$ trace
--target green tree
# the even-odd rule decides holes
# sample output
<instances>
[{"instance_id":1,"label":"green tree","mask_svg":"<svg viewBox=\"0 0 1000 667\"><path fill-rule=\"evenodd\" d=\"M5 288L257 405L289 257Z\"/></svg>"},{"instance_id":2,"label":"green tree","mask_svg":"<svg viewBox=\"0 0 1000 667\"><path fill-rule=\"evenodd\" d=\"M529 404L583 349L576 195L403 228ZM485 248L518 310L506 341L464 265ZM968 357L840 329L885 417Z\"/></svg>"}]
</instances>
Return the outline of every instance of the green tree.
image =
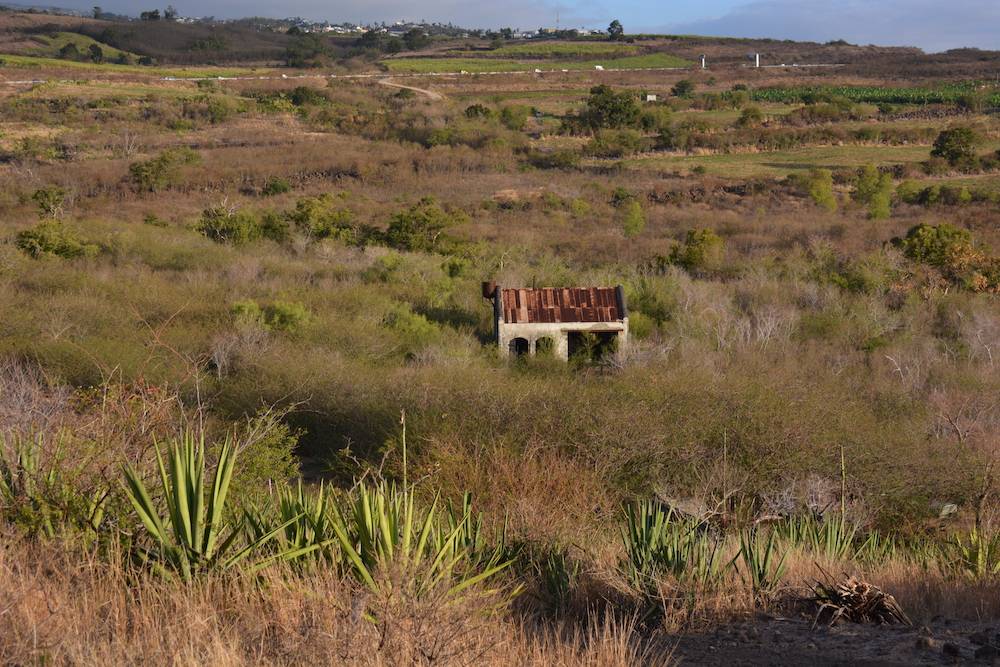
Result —
<instances>
[{"instance_id":1,"label":"green tree","mask_svg":"<svg viewBox=\"0 0 1000 667\"><path fill-rule=\"evenodd\" d=\"M673 86L670 93L675 96L684 98L689 97L692 95L695 89L695 83L688 79L682 79Z\"/></svg>"},{"instance_id":2,"label":"green tree","mask_svg":"<svg viewBox=\"0 0 1000 667\"><path fill-rule=\"evenodd\" d=\"M636 99L635 94L630 91L616 92L609 86L603 84L591 88L582 117L586 125L593 129L609 128L616 129L635 126L641 117L641 109Z\"/></svg>"},{"instance_id":3,"label":"green tree","mask_svg":"<svg viewBox=\"0 0 1000 667\"><path fill-rule=\"evenodd\" d=\"M676 264L689 271L713 270L721 267L724 257L724 240L711 229L692 229L687 232L684 243L674 247L670 255L671 263Z\"/></svg>"},{"instance_id":4,"label":"green tree","mask_svg":"<svg viewBox=\"0 0 1000 667\"><path fill-rule=\"evenodd\" d=\"M80 53L77 45L73 42L69 42L59 49L59 58L67 60L80 60Z\"/></svg>"},{"instance_id":5,"label":"green tree","mask_svg":"<svg viewBox=\"0 0 1000 667\"><path fill-rule=\"evenodd\" d=\"M614 41L622 40L624 37L624 29L622 23L616 19L609 24L607 31L610 39Z\"/></svg>"},{"instance_id":6,"label":"green tree","mask_svg":"<svg viewBox=\"0 0 1000 667\"><path fill-rule=\"evenodd\" d=\"M887 173L881 173L874 165L870 164L864 167L857 176L852 193L852 199L868 207L868 218L873 219L883 219L889 217L891 210L891 201L893 190L893 183L891 175Z\"/></svg>"},{"instance_id":7,"label":"green tree","mask_svg":"<svg viewBox=\"0 0 1000 667\"><path fill-rule=\"evenodd\" d=\"M417 28L413 28L404 33L402 40L408 50L417 50L426 47L430 42L430 37L421 29Z\"/></svg>"},{"instance_id":8,"label":"green tree","mask_svg":"<svg viewBox=\"0 0 1000 667\"><path fill-rule=\"evenodd\" d=\"M808 194L815 204L821 208L830 212L836 211L837 207L837 200L833 190L833 183L832 172L827 169L814 168L810 170L806 180L806 187Z\"/></svg>"},{"instance_id":9,"label":"green tree","mask_svg":"<svg viewBox=\"0 0 1000 667\"><path fill-rule=\"evenodd\" d=\"M456 218L441 208L433 198L425 197L412 207L393 216L386 232L386 240L390 246L405 250L432 252L440 247L444 231L456 223Z\"/></svg>"},{"instance_id":10,"label":"green tree","mask_svg":"<svg viewBox=\"0 0 1000 667\"><path fill-rule=\"evenodd\" d=\"M104 55L103 50L98 44L91 44L89 48L89 52L90 58L93 62L97 63L101 63L104 59Z\"/></svg>"},{"instance_id":11,"label":"green tree","mask_svg":"<svg viewBox=\"0 0 1000 667\"><path fill-rule=\"evenodd\" d=\"M976 148L981 143L981 139L971 128L962 126L941 131L933 144L931 156L943 158L953 165L968 161L974 160L976 156Z\"/></svg>"}]
</instances>

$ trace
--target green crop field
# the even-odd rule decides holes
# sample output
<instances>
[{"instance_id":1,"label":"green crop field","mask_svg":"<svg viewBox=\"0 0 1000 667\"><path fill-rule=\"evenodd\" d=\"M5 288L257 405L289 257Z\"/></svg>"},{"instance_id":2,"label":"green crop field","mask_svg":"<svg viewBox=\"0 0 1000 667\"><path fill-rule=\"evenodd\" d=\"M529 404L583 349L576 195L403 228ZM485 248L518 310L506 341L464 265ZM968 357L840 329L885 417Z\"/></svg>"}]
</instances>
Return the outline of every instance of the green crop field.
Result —
<instances>
[{"instance_id":1,"label":"green crop field","mask_svg":"<svg viewBox=\"0 0 1000 667\"><path fill-rule=\"evenodd\" d=\"M608 42L535 42L529 43L503 46L491 51L491 55L518 57L557 57L561 58L607 56L625 56L636 55L640 53L640 49L634 46Z\"/></svg>"},{"instance_id":2,"label":"green crop field","mask_svg":"<svg viewBox=\"0 0 1000 667\"><path fill-rule=\"evenodd\" d=\"M473 58L395 58L383 60L382 63L392 72L424 73L465 71L470 73L531 71L535 69L550 70L556 69L577 70L594 69L597 65L609 69L630 69L683 68L691 65L690 61L668 54L655 53L651 54L602 60L593 59L582 61L549 60L543 63L508 59Z\"/></svg>"},{"instance_id":3,"label":"green crop field","mask_svg":"<svg viewBox=\"0 0 1000 667\"><path fill-rule=\"evenodd\" d=\"M1000 92L994 87L985 87L978 82L968 81L933 87L892 87L870 86L810 86L761 88L752 92L753 99L757 101L790 103L804 101L810 98L839 97L846 98L855 102L903 104L953 103L963 96L977 93L986 95L992 105L1000 104Z\"/></svg>"}]
</instances>

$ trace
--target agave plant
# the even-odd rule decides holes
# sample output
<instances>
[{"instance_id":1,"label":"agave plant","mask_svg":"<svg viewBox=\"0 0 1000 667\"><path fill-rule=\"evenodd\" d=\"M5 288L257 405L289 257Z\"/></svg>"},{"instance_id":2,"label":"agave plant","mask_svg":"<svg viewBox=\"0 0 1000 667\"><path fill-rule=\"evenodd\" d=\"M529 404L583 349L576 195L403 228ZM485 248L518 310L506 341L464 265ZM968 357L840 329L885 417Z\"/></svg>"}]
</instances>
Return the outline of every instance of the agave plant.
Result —
<instances>
[{"instance_id":1,"label":"agave plant","mask_svg":"<svg viewBox=\"0 0 1000 667\"><path fill-rule=\"evenodd\" d=\"M988 535L982 533L973 528L964 536L956 536L955 540L945 548L945 568L950 571L967 577L971 579L981 579L1000 575L1000 534Z\"/></svg>"},{"instance_id":2,"label":"agave plant","mask_svg":"<svg viewBox=\"0 0 1000 667\"><path fill-rule=\"evenodd\" d=\"M454 597L472 586L489 579L508 567L512 561L489 560L478 567L462 567L469 564L469 547L462 544L460 538L469 539L473 534L466 520L468 513L453 527L439 530L437 523L441 519L436 499L425 512L419 508L412 488L401 488L383 482L376 485L360 484L354 493L353 502L337 511L332 525L341 550L340 559L348 573L355 577L376 594L388 593L386 588L395 585L407 588L410 594L420 596L441 585L447 586L447 594ZM403 575L389 579L380 575L387 572Z\"/></svg>"},{"instance_id":3,"label":"agave plant","mask_svg":"<svg viewBox=\"0 0 1000 667\"><path fill-rule=\"evenodd\" d=\"M67 482L64 469L49 457L42 461L43 440L41 436L33 437L14 436L10 438L0 437L0 502L9 516L33 533L40 533L50 537L67 529L99 529L110 493L106 490L82 490ZM61 447L61 440L54 444L57 452Z\"/></svg>"},{"instance_id":4,"label":"agave plant","mask_svg":"<svg viewBox=\"0 0 1000 667\"><path fill-rule=\"evenodd\" d=\"M625 575L638 590L648 592L654 590L657 577L665 574L672 576L679 581L704 586L710 586L718 583L731 561L727 563L722 559L720 543L707 533L700 523L675 517L673 511L666 509L659 503L646 500L625 507L625 522L622 533L626 556L623 568Z\"/></svg>"},{"instance_id":5,"label":"agave plant","mask_svg":"<svg viewBox=\"0 0 1000 667\"><path fill-rule=\"evenodd\" d=\"M776 526L779 535L793 545L808 548L816 555L831 561L838 561L856 557L855 540L859 528L841 515L836 518L817 518L811 515L791 517L785 522Z\"/></svg>"},{"instance_id":6,"label":"agave plant","mask_svg":"<svg viewBox=\"0 0 1000 667\"><path fill-rule=\"evenodd\" d=\"M222 446L214 474L206 487L205 447L203 438L186 432L181 439L170 447L168 465L165 466L158 445L156 449L165 514L161 515L159 506L154 502L139 473L131 467L125 467L125 492L153 543L151 547L139 549L140 558L162 573L178 572L186 580L207 569L227 569L239 565L247 565L256 570L274 560L295 558L313 550L314 546L285 549L253 562L265 545L283 530L300 518L295 516L252 540L241 542L242 522L230 522L224 510L237 453L228 439Z\"/></svg>"},{"instance_id":7,"label":"agave plant","mask_svg":"<svg viewBox=\"0 0 1000 667\"><path fill-rule=\"evenodd\" d=\"M766 540L762 538L759 531L752 530L741 533L738 559L741 564L737 569L745 584L749 585L757 597L769 597L780 584L785 572L785 560L788 553L787 549L779 556L775 531L769 531Z\"/></svg>"},{"instance_id":8,"label":"agave plant","mask_svg":"<svg viewBox=\"0 0 1000 667\"><path fill-rule=\"evenodd\" d=\"M333 528L333 497L328 488L321 483L317 491L310 493L306 491L300 478L296 487L282 488L277 495L277 502L266 503L263 507L253 507L244 514L245 528L251 540L257 540L273 531L276 525L282 526L269 547L276 553L284 551L300 552L330 561L335 561L340 552L336 549L337 538Z\"/></svg>"}]
</instances>

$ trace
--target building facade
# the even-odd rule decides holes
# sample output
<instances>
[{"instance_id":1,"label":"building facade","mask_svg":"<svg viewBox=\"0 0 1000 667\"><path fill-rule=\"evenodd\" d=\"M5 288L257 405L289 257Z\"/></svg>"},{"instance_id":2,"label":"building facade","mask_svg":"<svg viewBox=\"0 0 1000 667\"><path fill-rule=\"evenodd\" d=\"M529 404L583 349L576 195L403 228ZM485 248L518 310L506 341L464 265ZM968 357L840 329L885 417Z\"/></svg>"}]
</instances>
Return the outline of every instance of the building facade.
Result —
<instances>
[{"instance_id":1,"label":"building facade","mask_svg":"<svg viewBox=\"0 0 1000 667\"><path fill-rule=\"evenodd\" d=\"M502 288L493 283L483 283L483 297L492 302L495 327L494 336L501 354L511 356L547 354L566 360L578 354L601 356L620 353L628 344L628 314L623 287L525 288Z\"/></svg>"}]
</instances>

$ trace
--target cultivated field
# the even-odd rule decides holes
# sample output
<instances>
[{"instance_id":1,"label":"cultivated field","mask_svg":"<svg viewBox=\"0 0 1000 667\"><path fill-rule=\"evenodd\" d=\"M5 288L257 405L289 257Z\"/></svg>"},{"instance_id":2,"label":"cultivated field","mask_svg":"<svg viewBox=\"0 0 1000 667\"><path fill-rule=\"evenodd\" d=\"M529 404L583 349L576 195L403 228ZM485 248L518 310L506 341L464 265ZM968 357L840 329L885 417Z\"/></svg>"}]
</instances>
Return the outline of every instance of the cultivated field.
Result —
<instances>
[{"instance_id":1,"label":"cultivated field","mask_svg":"<svg viewBox=\"0 0 1000 667\"><path fill-rule=\"evenodd\" d=\"M235 47L243 26L225 28L233 50L199 51L208 29L138 25L136 34L159 36L144 53L136 35L110 32L106 21L52 26L2 13L10 54L0 55L0 616L0 662L6 664L259 663L602 665L765 662L931 664L996 657L1000 604L1000 301L1000 129L997 88L976 74L993 53L926 55L886 48L887 69L870 71L872 48L680 37L619 42L443 40L397 57L342 38L304 56L308 38L257 32ZM616 355L508 360L492 346L492 306L481 298L482 280L506 286L624 286L632 343ZM103 36L147 65L54 57L69 40ZM748 46L789 62L836 63L842 68L744 68ZM718 61L704 71L688 65L701 51Z\"/></svg>"}]
</instances>

